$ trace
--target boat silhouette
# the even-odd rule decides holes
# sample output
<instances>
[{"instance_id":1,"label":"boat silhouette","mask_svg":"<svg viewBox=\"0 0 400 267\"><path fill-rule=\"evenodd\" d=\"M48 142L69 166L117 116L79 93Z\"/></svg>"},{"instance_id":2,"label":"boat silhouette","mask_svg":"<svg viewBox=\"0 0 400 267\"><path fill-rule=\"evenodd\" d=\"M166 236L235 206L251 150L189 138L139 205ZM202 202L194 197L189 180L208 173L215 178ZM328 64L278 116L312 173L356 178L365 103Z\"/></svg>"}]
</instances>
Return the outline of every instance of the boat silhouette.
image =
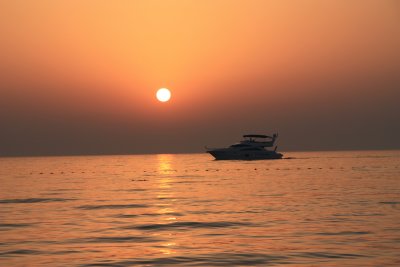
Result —
<instances>
[{"instance_id":1,"label":"boat silhouette","mask_svg":"<svg viewBox=\"0 0 400 267\"><path fill-rule=\"evenodd\" d=\"M272 150L266 149L272 147L273 147L278 136L278 134L273 134L272 136L255 134L247 134L243 136L243 140L226 148L205 148L208 150L206 152L210 154L217 160L250 160L273 159L281 159L283 156L283 154L277 152L277 146Z\"/></svg>"}]
</instances>

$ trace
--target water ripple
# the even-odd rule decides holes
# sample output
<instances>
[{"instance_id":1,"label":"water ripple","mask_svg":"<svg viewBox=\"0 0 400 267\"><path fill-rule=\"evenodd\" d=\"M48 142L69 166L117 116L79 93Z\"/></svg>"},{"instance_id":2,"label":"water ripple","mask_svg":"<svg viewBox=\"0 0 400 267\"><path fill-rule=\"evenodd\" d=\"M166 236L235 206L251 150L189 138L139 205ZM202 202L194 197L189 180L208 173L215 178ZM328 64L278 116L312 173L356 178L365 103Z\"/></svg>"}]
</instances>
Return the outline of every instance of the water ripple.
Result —
<instances>
[{"instance_id":1,"label":"water ripple","mask_svg":"<svg viewBox=\"0 0 400 267\"><path fill-rule=\"evenodd\" d=\"M144 208L149 207L148 205L140 204L112 204L108 205L86 205L75 207L78 209L88 210L107 209L116 209L135 208Z\"/></svg>"},{"instance_id":2,"label":"water ripple","mask_svg":"<svg viewBox=\"0 0 400 267\"><path fill-rule=\"evenodd\" d=\"M10 204L29 203L33 203L50 202L63 202L72 200L76 200L76 199L58 198L28 198L24 199L0 199L0 204Z\"/></svg>"},{"instance_id":3,"label":"water ripple","mask_svg":"<svg viewBox=\"0 0 400 267\"><path fill-rule=\"evenodd\" d=\"M317 235L324 235L328 236L341 235L363 235L370 234L373 232L363 231L357 231L359 232L351 231L344 231L340 232L325 232L317 233Z\"/></svg>"},{"instance_id":4,"label":"water ripple","mask_svg":"<svg viewBox=\"0 0 400 267\"><path fill-rule=\"evenodd\" d=\"M304 253L300 253L294 254L297 256L307 258L325 258L330 259L334 258L337 259L346 259L355 258L366 257L365 255L355 254L346 253L342 253L322 252L302 252Z\"/></svg>"},{"instance_id":5,"label":"water ripple","mask_svg":"<svg viewBox=\"0 0 400 267\"><path fill-rule=\"evenodd\" d=\"M169 215L170 216L184 216L184 214L175 212L169 212L161 214L159 213L152 213L134 214L118 214L111 217L118 218L132 218L146 216L153 217Z\"/></svg>"},{"instance_id":6,"label":"water ripple","mask_svg":"<svg viewBox=\"0 0 400 267\"><path fill-rule=\"evenodd\" d=\"M97 266L110 266L117 267L137 265L157 265L155 266L165 265L169 266L176 265L207 266L247 266L285 264L290 264L302 262L301 258L337 259L351 259L364 257L368 257L360 254L326 252L304 252L302 253L296 253L284 256L285 255L272 255L257 253L223 253L198 255L190 257L188 256L168 257L147 259L132 259L124 261L119 261L111 262L108 260L79 265L82 267ZM74 243L109 243L132 242L152 242L157 240L138 237L98 237L96 238L86 238L74 240ZM42 252L35 250L22 249L16 250L0 252L0 256L15 255L28 255L41 254ZM77 251L72 251L76 253Z\"/></svg>"},{"instance_id":7,"label":"water ripple","mask_svg":"<svg viewBox=\"0 0 400 267\"><path fill-rule=\"evenodd\" d=\"M17 250L14 250L2 252L0 252L0 256L17 255L30 255L39 254L43 253L37 250L21 249Z\"/></svg>"},{"instance_id":8,"label":"water ripple","mask_svg":"<svg viewBox=\"0 0 400 267\"><path fill-rule=\"evenodd\" d=\"M123 261L114 262L104 261L94 263L79 265L83 267L101 266L108 267L118 267L138 265L173 266L177 265L194 266L248 266L280 264L289 263L286 256L271 255L258 253L219 253L217 254L208 254L192 256L193 257L186 256L168 257L148 259L134 259Z\"/></svg>"},{"instance_id":9,"label":"water ripple","mask_svg":"<svg viewBox=\"0 0 400 267\"><path fill-rule=\"evenodd\" d=\"M33 225L34 224L26 223L2 223L4 224L0 224L0 230L8 230L10 228L15 228L28 227Z\"/></svg>"},{"instance_id":10,"label":"water ripple","mask_svg":"<svg viewBox=\"0 0 400 267\"><path fill-rule=\"evenodd\" d=\"M122 192L141 192L148 191L148 189L140 188L135 188L131 189L114 189L109 191Z\"/></svg>"},{"instance_id":11,"label":"water ripple","mask_svg":"<svg viewBox=\"0 0 400 267\"><path fill-rule=\"evenodd\" d=\"M151 238L153 237L139 236L110 236L106 237L97 237L87 238L71 239L65 242L68 243L134 243L153 242L157 242L162 241L161 239Z\"/></svg>"},{"instance_id":12,"label":"water ripple","mask_svg":"<svg viewBox=\"0 0 400 267\"><path fill-rule=\"evenodd\" d=\"M384 204L393 205L400 204L400 201L382 201L384 202L379 202L380 204Z\"/></svg>"},{"instance_id":13,"label":"water ripple","mask_svg":"<svg viewBox=\"0 0 400 267\"><path fill-rule=\"evenodd\" d=\"M178 229L183 230L187 229L210 228L222 228L240 226L247 226L251 225L250 223L228 222L173 222L175 223L161 224L148 224L136 226L132 226L124 227L124 229L128 229L151 230L161 230Z\"/></svg>"}]
</instances>

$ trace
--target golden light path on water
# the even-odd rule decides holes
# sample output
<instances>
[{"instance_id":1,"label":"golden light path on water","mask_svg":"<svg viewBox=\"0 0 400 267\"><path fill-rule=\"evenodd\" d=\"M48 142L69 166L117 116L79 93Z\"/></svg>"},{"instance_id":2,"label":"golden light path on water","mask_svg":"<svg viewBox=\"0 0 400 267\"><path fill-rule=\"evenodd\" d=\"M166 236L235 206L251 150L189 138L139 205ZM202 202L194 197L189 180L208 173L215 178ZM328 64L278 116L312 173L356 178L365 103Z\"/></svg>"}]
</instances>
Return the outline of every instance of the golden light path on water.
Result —
<instances>
[{"instance_id":1,"label":"golden light path on water","mask_svg":"<svg viewBox=\"0 0 400 267\"><path fill-rule=\"evenodd\" d=\"M293 159L270 161L215 161L207 154L116 156L29 158L0 158L0 266L97 266L161 266L191 265L208 266L260 266L289 264L299 266L385 266L397 264L400 249L398 223L400 219L400 151L328 152L288 153Z\"/></svg>"},{"instance_id":2,"label":"golden light path on water","mask_svg":"<svg viewBox=\"0 0 400 267\"><path fill-rule=\"evenodd\" d=\"M172 188L171 184L173 180L169 175L174 171L171 166L173 159L173 155L165 154L157 155L158 165L158 174L162 177L158 180L159 184L158 187L160 191L157 197L161 200L169 199L172 201L162 202L159 205L161 209L157 212L165 216L160 223L172 223L176 222L177 218L173 215L175 212L173 203L177 200L175 198L175 194L172 192ZM169 241L162 244L163 248L159 249L161 253L166 255L175 254L176 252L173 247L177 245L174 241ZM167 232L166 237L167 239L171 239L171 234ZM169 193L165 193L166 190Z\"/></svg>"}]
</instances>

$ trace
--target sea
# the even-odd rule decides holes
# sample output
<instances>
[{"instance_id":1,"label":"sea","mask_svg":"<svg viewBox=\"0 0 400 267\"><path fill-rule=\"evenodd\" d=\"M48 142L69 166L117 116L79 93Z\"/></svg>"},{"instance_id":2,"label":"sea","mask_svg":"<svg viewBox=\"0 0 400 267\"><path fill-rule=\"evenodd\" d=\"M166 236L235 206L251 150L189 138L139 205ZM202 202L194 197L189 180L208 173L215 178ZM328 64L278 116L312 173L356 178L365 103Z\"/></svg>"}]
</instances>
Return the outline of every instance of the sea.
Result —
<instances>
[{"instance_id":1,"label":"sea","mask_svg":"<svg viewBox=\"0 0 400 267\"><path fill-rule=\"evenodd\" d=\"M285 160L217 161L207 154L178 154L99 156L0 158L0 266L260 266L400 266L400 151L338 151L334 152L284 152Z\"/></svg>"}]
</instances>

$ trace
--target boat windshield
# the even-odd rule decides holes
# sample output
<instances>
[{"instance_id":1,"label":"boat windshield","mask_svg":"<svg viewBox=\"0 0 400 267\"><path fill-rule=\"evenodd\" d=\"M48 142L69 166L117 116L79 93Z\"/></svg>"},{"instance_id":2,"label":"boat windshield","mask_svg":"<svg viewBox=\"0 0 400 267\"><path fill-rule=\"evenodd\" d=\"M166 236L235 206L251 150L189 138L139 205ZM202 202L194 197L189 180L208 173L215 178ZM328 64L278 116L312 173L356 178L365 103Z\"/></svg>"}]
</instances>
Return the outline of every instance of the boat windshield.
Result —
<instances>
[{"instance_id":1,"label":"boat windshield","mask_svg":"<svg viewBox=\"0 0 400 267\"><path fill-rule=\"evenodd\" d=\"M242 151L259 151L264 150L262 148L258 147L250 147L248 148L244 148L240 150Z\"/></svg>"},{"instance_id":2,"label":"boat windshield","mask_svg":"<svg viewBox=\"0 0 400 267\"><path fill-rule=\"evenodd\" d=\"M249 147L251 145L241 144L236 144L229 146L235 148L245 147Z\"/></svg>"}]
</instances>

